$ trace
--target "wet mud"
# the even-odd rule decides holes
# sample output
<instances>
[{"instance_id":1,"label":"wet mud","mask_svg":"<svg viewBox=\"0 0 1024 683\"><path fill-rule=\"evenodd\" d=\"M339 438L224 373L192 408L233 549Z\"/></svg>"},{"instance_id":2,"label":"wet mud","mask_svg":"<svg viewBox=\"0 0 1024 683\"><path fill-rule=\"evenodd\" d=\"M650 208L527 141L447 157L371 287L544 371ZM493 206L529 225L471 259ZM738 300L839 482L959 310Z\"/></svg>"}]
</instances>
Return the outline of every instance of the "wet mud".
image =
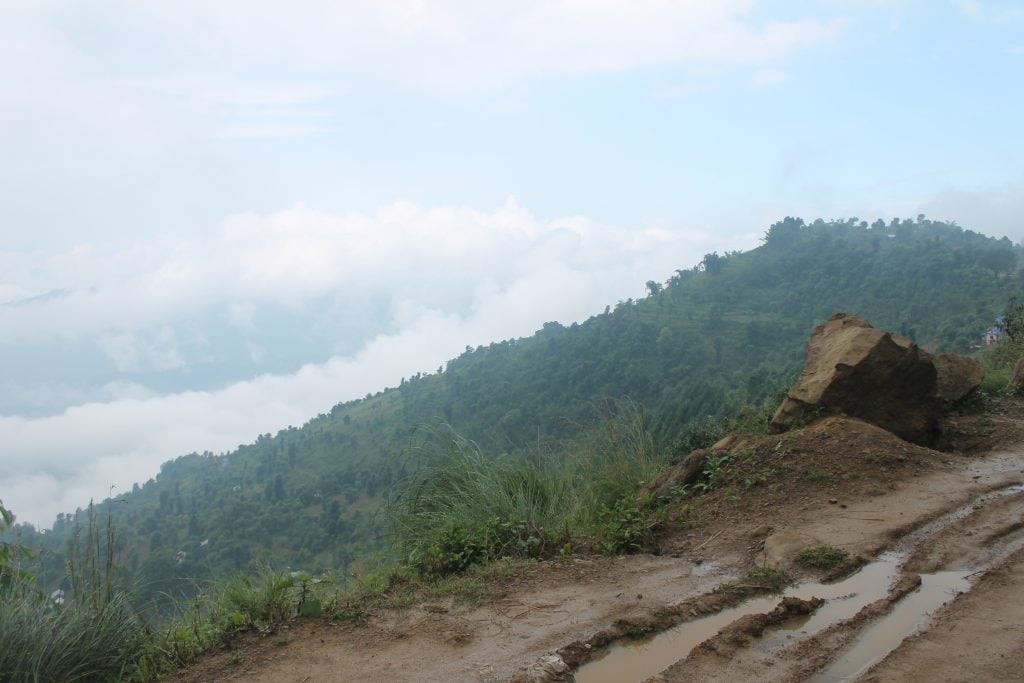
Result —
<instances>
[{"instance_id":1,"label":"wet mud","mask_svg":"<svg viewBox=\"0 0 1024 683\"><path fill-rule=\"evenodd\" d=\"M986 491L964 505L957 506L908 531L891 545L891 549L846 578L832 582L805 582L787 589L781 597L754 598L711 615L689 621L638 642L617 644L575 672L577 683L597 683L686 680L714 673L702 670L701 662L688 666L690 660L701 660L713 670L717 659L735 658L738 650L749 649L748 658L770 666L793 656L788 653L818 636L841 628L851 632L843 638L821 638L813 645L822 652L812 666L775 668L780 677L823 683L853 680L898 648L904 640L926 628L933 613L972 588L972 581L1024 548L1024 487L1016 484ZM786 601L798 601L815 606L781 620L768 617L779 613ZM754 618L765 625L754 634L738 625Z\"/></svg>"}]
</instances>

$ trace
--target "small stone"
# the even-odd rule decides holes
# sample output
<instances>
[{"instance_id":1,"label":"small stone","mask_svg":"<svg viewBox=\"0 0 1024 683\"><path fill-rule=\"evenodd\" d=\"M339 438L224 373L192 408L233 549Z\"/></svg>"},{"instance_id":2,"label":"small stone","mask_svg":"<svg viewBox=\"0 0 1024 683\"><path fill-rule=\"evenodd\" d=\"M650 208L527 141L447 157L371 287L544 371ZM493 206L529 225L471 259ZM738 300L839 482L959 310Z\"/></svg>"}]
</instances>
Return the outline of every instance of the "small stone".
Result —
<instances>
[{"instance_id":1,"label":"small stone","mask_svg":"<svg viewBox=\"0 0 1024 683\"><path fill-rule=\"evenodd\" d=\"M831 498L827 501L831 504L836 504L838 503L838 499L834 498Z\"/></svg>"}]
</instances>

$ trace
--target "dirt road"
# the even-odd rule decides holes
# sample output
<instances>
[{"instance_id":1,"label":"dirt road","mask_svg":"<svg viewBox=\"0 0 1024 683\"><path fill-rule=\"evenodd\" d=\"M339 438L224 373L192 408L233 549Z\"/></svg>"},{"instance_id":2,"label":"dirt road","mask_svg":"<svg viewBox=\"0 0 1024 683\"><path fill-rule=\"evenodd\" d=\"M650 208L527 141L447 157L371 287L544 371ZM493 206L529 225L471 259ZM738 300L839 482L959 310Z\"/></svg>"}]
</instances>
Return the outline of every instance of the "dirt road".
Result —
<instances>
[{"instance_id":1,"label":"dirt road","mask_svg":"<svg viewBox=\"0 0 1024 683\"><path fill-rule=\"evenodd\" d=\"M547 561L516 574L486 603L471 607L437 601L404 610L378 613L363 625L306 619L269 638L253 638L209 657L173 678L178 681L460 681L569 680L580 664L597 659L579 672L581 682L641 680L815 681L1000 680L1018 679L1024 664L1024 445L982 455L949 454L918 448L858 425L832 421L826 429L811 429L771 448L782 455L771 467L774 478L742 498L725 490L694 507L693 517L665 537L662 555ZM839 547L866 564L846 592L825 599L816 616L778 621L747 615L708 630L705 613L727 606L709 597L715 587L767 562L800 574L791 561L799 549L821 545ZM684 628L704 628L697 646L676 651L658 671L600 672L609 633L630 633L630 624L662 624L669 613ZM998 427L1008 434L1023 421L1009 414ZM762 602L756 615L772 611L779 599ZM863 669L898 644L895 650L868 672ZM844 589L808 584L823 595ZM759 468L767 456L751 450Z\"/></svg>"}]
</instances>

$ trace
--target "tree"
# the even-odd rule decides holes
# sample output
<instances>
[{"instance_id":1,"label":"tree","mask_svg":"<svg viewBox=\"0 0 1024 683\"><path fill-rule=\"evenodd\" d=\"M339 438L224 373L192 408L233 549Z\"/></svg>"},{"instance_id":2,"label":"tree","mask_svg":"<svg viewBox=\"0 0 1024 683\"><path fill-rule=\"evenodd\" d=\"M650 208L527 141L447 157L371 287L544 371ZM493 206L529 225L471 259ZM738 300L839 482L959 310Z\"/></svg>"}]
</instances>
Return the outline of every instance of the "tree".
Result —
<instances>
[{"instance_id":1,"label":"tree","mask_svg":"<svg viewBox=\"0 0 1024 683\"><path fill-rule=\"evenodd\" d=\"M805 224L802 219L787 216L783 221L773 224L764 235L765 246L772 249L789 247L796 243Z\"/></svg>"},{"instance_id":2,"label":"tree","mask_svg":"<svg viewBox=\"0 0 1024 683\"><path fill-rule=\"evenodd\" d=\"M0 541L0 596L7 596L13 589L33 585L35 580L31 574L22 568L22 562L32 559L33 554L30 549L18 543ZM0 536L12 527L15 519L14 515L0 501Z\"/></svg>"},{"instance_id":3,"label":"tree","mask_svg":"<svg viewBox=\"0 0 1024 683\"><path fill-rule=\"evenodd\" d=\"M711 275L717 275L721 273L726 259L718 254L717 252L713 252L705 255L701 263L701 269Z\"/></svg>"}]
</instances>

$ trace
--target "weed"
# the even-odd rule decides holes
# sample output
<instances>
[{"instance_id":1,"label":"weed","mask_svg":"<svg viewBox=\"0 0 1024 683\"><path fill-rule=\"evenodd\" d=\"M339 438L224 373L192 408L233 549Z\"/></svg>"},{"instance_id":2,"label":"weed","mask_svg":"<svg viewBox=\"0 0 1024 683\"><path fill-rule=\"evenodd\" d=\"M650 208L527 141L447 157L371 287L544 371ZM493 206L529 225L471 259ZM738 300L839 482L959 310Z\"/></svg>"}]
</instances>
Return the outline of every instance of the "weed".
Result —
<instances>
[{"instance_id":1,"label":"weed","mask_svg":"<svg viewBox=\"0 0 1024 683\"><path fill-rule=\"evenodd\" d=\"M20 552L6 545L0 575L0 676L4 680L59 680L63 681L104 680L130 677L151 643L151 632L132 607L126 594L114 585L113 529L109 519L105 531L101 532L90 505L84 547L81 541L81 528L77 529L68 562L73 589L63 603L52 601L40 593L33 577L18 564ZM3 525L9 525L14 519L7 510L0 508Z\"/></svg>"},{"instance_id":2,"label":"weed","mask_svg":"<svg viewBox=\"0 0 1024 683\"><path fill-rule=\"evenodd\" d=\"M712 452L707 455L701 475L701 480L693 487L702 493L706 493L718 488L728 481L728 477L724 467L731 459L731 454L726 452L719 453Z\"/></svg>"},{"instance_id":3,"label":"weed","mask_svg":"<svg viewBox=\"0 0 1024 683\"><path fill-rule=\"evenodd\" d=\"M796 557L797 563L807 568L826 570L832 569L842 564L848 558L848 553L844 550L829 546L817 546L819 547L807 548L799 552Z\"/></svg>"},{"instance_id":4,"label":"weed","mask_svg":"<svg viewBox=\"0 0 1024 683\"><path fill-rule=\"evenodd\" d=\"M764 566L753 569L736 582L723 583L712 592L719 593L729 591L748 591L752 590L769 592L773 594L780 594L791 582L790 577L784 571Z\"/></svg>"},{"instance_id":5,"label":"weed","mask_svg":"<svg viewBox=\"0 0 1024 683\"><path fill-rule=\"evenodd\" d=\"M322 583L322 579L314 577L309 573L304 571L290 572L289 576L294 586L298 587L299 595L298 603L296 607L297 615L301 617L311 617L320 616L323 610L323 606L321 600L313 595L313 590L318 584Z\"/></svg>"},{"instance_id":6,"label":"weed","mask_svg":"<svg viewBox=\"0 0 1024 683\"><path fill-rule=\"evenodd\" d=\"M294 586L294 580L284 571L263 567L252 577L240 574L227 581L222 588L221 601L229 612L229 620L233 628L240 629L253 627L264 632L269 632L278 624L291 618L294 604L288 590Z\"/></svg>"},{"instance_id":7,"label":"weed","mask_svg":"<svg viewBox=\"0 0 1024 683\"><path fill-rule=\"evenodd\" d=\"M602 553L610 555L622 552L628 553L641 552L651 549L654 543L655 531L664 522L664 509L652 510L642 505L635 496L620 498L613 507L603 509L598 530L600 538L598 548Z\"/></svg>"},{"instance_id":8,"label":"weed","mask_svg":"<svg viewBox=\"0 0 1024 683\"><path fill-rule=\"evenodd\" d=\"M784 571L765 566L757 567L746 574L740 582L745 585L765 589L773 593L781 593L784 588L790 584L791 580L789 576Z\"/></svg>"}]
</instances>

